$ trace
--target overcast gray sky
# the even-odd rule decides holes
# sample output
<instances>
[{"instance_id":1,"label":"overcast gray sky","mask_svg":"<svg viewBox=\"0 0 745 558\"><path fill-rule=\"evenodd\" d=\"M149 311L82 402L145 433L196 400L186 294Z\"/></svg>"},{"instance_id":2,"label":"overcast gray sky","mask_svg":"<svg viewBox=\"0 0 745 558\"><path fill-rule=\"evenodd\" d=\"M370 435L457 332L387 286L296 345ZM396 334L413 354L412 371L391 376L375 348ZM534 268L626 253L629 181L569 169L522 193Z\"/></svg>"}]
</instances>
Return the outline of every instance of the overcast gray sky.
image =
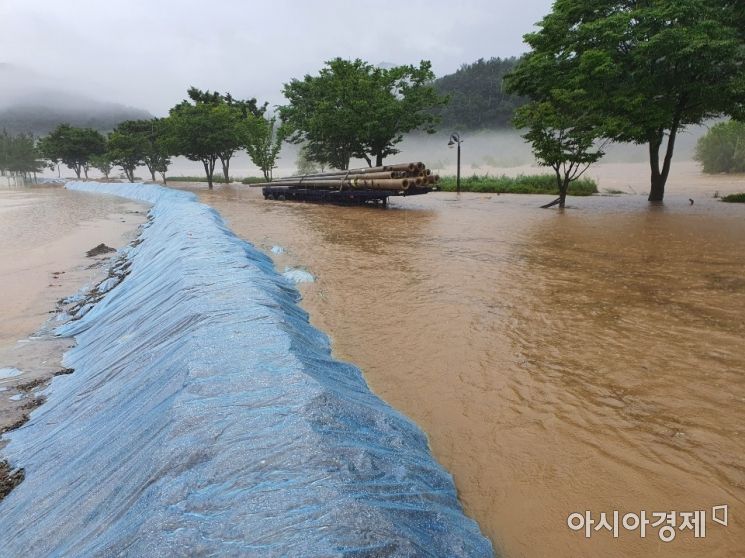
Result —
<instances>
[{"instance_id":1,"label":"overcast gray sky","mask_svg":"<svg viewBox=\"0 0 745 558\"><path fill-rule=\"evenodd\" d=\"M438 77L456 70L462 64L483 57L520 55L526 48L521 39L549 10L553 0L392 1L378 0L371 2L331 0L316 1L284 0L255 1L227 0L0 0L0 60L64 82L69 88L88 91L92 96L144 108L159 116L185 96L188 85L231 92L236 97L254 97L272 104L282 103L281 86L292 78L318 72L324 61L334 57L361 58L375 64L382 62L407 64L429 59Z\"/></svg>"}]
</instances>

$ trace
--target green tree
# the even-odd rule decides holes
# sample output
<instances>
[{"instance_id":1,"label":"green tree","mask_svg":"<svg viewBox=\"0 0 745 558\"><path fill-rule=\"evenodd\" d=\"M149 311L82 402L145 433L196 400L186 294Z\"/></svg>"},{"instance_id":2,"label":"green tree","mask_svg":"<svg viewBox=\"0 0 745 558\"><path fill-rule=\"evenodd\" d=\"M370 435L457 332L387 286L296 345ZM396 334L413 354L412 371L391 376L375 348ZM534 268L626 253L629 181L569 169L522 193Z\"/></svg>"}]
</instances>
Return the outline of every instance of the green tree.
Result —
<instances>
[{"instance_id":1,"label":"green tree","mask_svg":"<svg viewBox=\"0 0 745 558\"><path fill-rule=\"evenodd\" d=\"M296 171L298 175L312 174L324 171L322 166L309 158L305 147L303 144L299 149L296 161Z\"/></svg>"},{"instance_id":2,"label":"green tree","mask_svg":"<svg viewBox=\"0 0 745 558\"><path fill-rule=\"evenodd\" d=\"M244 145L251 160L262 172L264 177L267 182L272 179L272 172L276 165L277 158L286 135L286 129L282 126L277 126L276 117L268 119L263 116L250 115L246 121Z\"/></svg>"},{"instance_id":3,"label":"green tree","mask_svg":"<svg viewBox=\"0 0 745 558\"><path fill-rule=\"evenodd\" d=\"M229 172L230 162L235 153L245 146L246 132L252 119L262 117L266 111L267 103L259 107L256 98L242 100L233 98L230 93L222 94L216 91L212 92L208 90L204 91L194 87L190 87L187 93L191 101L197 105L202 104L206 105L227 107L228 111L223 110L223 114L232 114L233 131L224 135L220 142L220 147L216 154L221 163L225 182L229 182Z\"/></svg>"},{"instance_id":4,"label":"green tree","mask_svg":"<svg viewBox=\"0 0 745 558\"><path fill-rule=\"evenodd\" d=\"M213 188L213 179L216 162L221 160L226 182L229 181L229 162L235 152L242 147L245 135L245 126L242 108L245 104L233 102L239 106L234 106L218 93L201 92L192 88L190 94L194 103L184 101L170 110L166 147L170 153L184 156L191 160L202 162L210 190ZM216 95L222 100L214 100Z\"/></svg>"},{"instance_id":5,"label":"green tree","mask_svg":"<svg viewBox=\"0 0 745 558\"><path fill-rule=\"evenodd\" d=\"M130 182L134 182L135 178L134 173L137 167L144 164L144 158L148 150L147 139L143 131L142 121L126 121L119 124L110 134L108 140L108 155L111 162L115 165L121 167Z\"/></svg>"},{"instance_id":6,"label":"green tree","mask_svg":"<svg viewBox=\"0 0 745 558\"><path fill-rule=\"evenodd\" d=\"M572 98L556 99L549 101L533 102L518 108L514 121L516 126L527 130L523 137L531 143L534 154L540 165L552 168L555 172L559 196L558 199L544 206L549 207L557 204L564 209L566 196L570 183L580 178L592 163L596 162L603 156L602 145L596 145L600 131L592 117L578 112Z\"/></svg>"},{"instance_id":7,"label":"green tree","mask_svg":"<svg viewBox=\"0 0 745 558\"><path fill-rule=\"evenodd\" d=\"M61 124L41 141L41 150L45 157L52 161L60 161L76 173L77 179L81 178L81 172L85 171L87 180L87 170L92 156L103 154L106 150L106 138L94 129L73 127L67 124Z\"/></svg>"},{"instance_id":8,"label":"green tree","mask_svg":"<svg viewBox=\"0 0 745 558\"><path fill-rule=\"evenodd\" d=\"M585 110L595 115L602 124L604 136L614 141L648 145L651 174L649 201L662 201L669 174L677 135L685 126L700 123L705 119L742 110L743 96L743 64L745 60L742 29L738 27L739 5L734 2L703 0L556 0L551 13L540 22L538 31L524 36L532 49L507 80L512 91L539 101L548 101L557 90L573 95Z\"/></svg>"},{"instance_id":9,"label":"green tree","mask_svg":"<svg viewBox=\"0 0 745 558\"><path fill-rule=\"evenodd\" d=\"M317 162L346 170L352 157L364 158L371 167L374 159L376 167L380 165L385 157L398 152L395 146L403 139L403 134L420 128L432 133L437 119L432 110L447 101L438 95L431 84L434 78L429 61L422 61L419 66L403 66L386 69L375 67L359 59L352 61L337 58L328 62L317 76L306 75L303 80L293 80L284 86L283 92L289 103L279 108L280 116L291 131L290 141L305 144L308 157Z\"/></svg>"},{"instance_id":10,"label":"green tree","mask_svg":"<svg viewBox=\"0 0 745 558\"><path fill-rule=\"evenodd\" d=\"M90 164L101 172L108 181L110 177L110 173L114 166L110 157L110 154L107 152L102 154L91 157Z\"/></svg>"},{"instance_id":11,"label":"green tree","mask_svg":"<svg viewBox=\"0 0 745 558\"><path fill-rule=\"evenodd\" d=\"M698 141L696 148L695 159L703 165L703 172L712 174L717 173L745 172L745 123L736 121L729 121L716 124L702 137Z\"/></svg>"},{"instance_id":12,"label":"green tree","mask_svg":"<svg viewBox=\"0 0 745 558\"><path fill-rule=\"evenodd\" d=\"M40 172L45 166L40 153L35 144L34 137L30 134L9 135L4 129L0 135L0 174L8 177L10 183L10 176L20 177L26 181L32 174L35 178L37 172Z\"/></svg>"}]
</instances>

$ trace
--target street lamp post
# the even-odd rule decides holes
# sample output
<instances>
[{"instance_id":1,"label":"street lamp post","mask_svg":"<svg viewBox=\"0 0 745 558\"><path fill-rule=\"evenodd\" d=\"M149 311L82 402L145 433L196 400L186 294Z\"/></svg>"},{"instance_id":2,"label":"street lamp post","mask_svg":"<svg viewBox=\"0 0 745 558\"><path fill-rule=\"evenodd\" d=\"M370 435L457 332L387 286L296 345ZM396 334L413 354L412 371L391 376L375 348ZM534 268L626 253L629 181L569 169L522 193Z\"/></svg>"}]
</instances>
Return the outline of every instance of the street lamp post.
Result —
<instances>
[{"instance_id":1,"label":"street lamp post","mask_svg":"<svg viewBox=\"0 0 745 558\"><path fill-rule=\"evenodd\" d=\"M451 134L448 146L452 147L453 145L457 145L457 163L456 186L456 190L457 194L460 194L460 179L461 157L461 146L462 140L458 132L454 132L456 133Z\"/></svg>"}]
</instances>

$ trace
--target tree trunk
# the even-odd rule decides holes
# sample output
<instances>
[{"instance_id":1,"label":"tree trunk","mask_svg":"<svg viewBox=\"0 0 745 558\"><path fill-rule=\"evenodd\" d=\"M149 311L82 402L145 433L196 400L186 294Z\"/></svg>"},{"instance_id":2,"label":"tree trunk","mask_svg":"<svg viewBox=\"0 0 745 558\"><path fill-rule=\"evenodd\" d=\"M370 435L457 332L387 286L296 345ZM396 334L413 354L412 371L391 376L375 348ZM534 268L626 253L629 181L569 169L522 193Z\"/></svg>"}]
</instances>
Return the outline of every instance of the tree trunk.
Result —
<instances>
[{"instance_id":1,"label":"tree trunk","mask_svg":"<svg viewBox=\"0 0 745 558\"><path fill-rule=\"evenodd\" d=\"M208 188L213 190L212 175L210 171L210 166L208 161L204 159L203 163L205 170L206 176L208 183Z\"/></svg>"},{"instance_id":2,"label":"tree trunk","mask_svg":"<svg viewBox=\"0 0 745 558\"><path fill-rule=\"evenodd\" d=\"M149 167L148 166L148 170L149 170L151 174L152 182L156 182L156 175L155 170Z\"/></svg>"},{"instance_id":3,"label":"tree trunk","mask_svg":"<svg viewBox=\"0 0 745 558\"><path fill-rule=\"evenodd\" d=\"M79 165L75 165L74 168L74 170L76 174L78 181L81 177L81 168Z\"/></svg>"},{"instance_id":4,"label":"tree trunk","mask_svg":"<svg viewBox=\"0 0 745 558\"><path fill-rule=\"evenodd\" d=\"M664 196L665 181L662 177L659 166L659 151L662 141L662 130L659 135L649 141L649 150L651 177L650 178L651 186L648 201L653 202L659 202L663 200Z\"/></svg>"},{"instance_id":5,"label":"tree trunk","mask_svg":"<svg viewBox=\"0 0 745 558\"><path fill-rule=\"evenodd\" d=\"M225 182L226 185L230 182L229 177L229 170L230 160L229 158L225 160L221 160Z\"/></svg>"},{"instance_id":6,"label":"tree trunk","mask_svg":"<svg viewBox=\"0 0 745 558\"><path fill-rule=\"evenodd\" d=\"M570 181L569 177L565 177L560 187L559 200L559 208L565 208L565 202L567 194Z\"/></svg>"},{"instance_id":7,"label":"tree trunk","mask_svg":"<svg viewBox=\"0 0 745 558\"><path fill-rule=\"evenodd\" d=\"M383 157L382 153L377 153L376 156L376 161L375 166L378 167L382 166L383 164Z\"/></svg>"},{"instance_id":8,"label":"tree trunk","mask_svg":"<svg viewBox=\"0 0 745 558\"><path fill-rule=\"evenodd\" d=\"M664 139L664 130L659 130L658 135L650 140L649 145L651 173L651 186L648 201L653 202L659 202L663 201L666 182L669 175L678 130L679 130L682 108L685 104L685 99L681 99L680 101L669 132L664 159L660 169L659 150Z\"/></svg>"},{"instance_id":9,"label":"tree trunk","mask_svg":"<svg viewBox=\"0 0 745 558\"><path fill-rule=\"evenodd\" d=\"M88 178L88 167L89 166L85 165L83 167L85 179L87 182Z\"/></svg>"}]
</instances>

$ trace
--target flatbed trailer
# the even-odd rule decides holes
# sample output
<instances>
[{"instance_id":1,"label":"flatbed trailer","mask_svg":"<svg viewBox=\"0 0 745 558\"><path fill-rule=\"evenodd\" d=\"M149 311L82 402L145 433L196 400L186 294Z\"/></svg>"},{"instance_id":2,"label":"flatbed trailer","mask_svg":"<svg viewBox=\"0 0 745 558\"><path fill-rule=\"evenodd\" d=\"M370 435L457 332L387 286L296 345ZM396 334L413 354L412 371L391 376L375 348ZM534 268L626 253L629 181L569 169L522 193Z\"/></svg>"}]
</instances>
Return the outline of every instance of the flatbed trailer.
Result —
<instances>
[{"instance_id":1,"label":"flatbed trailer","mask_svg":"<svg viewBox=\"0 0 745 558\"><path fill-rule=\"evenodd\" d=\"M408 196L425 194L432 191L432 187L410 187L405 190L361 189L356 188L336 189L305 188L282 186L264 186L262 190L264 198L270 200L284 200L330 203L350 205L367 203L387 205L388 197L393 196Z\"/></svg>"}]
</instances>

